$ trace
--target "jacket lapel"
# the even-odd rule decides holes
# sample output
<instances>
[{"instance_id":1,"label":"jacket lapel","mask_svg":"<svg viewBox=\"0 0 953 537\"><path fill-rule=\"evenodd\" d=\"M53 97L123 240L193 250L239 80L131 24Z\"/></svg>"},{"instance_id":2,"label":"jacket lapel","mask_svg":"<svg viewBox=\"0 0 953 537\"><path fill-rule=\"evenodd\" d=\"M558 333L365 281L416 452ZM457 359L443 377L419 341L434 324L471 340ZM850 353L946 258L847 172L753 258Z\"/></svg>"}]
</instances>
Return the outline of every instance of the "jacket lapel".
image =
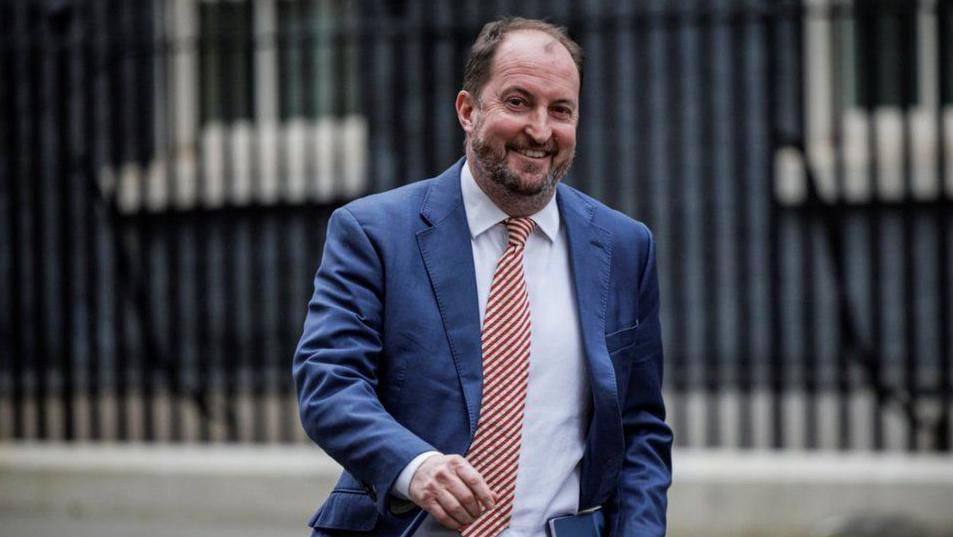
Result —
<instances>
[{"instance_id":1,"label":"jacket lapel","mask_svg":"<svg viewBox=\"0 0 953 537\"><path fill-rule=\"evenodd\" d=\"M605 343L606 305L610 272L611 246L611 233L595 224L593 220L595 205L570 188L560 184L557 199L566 227L569 244L570 264L572 271L584 353L587 365L593 401L593 410L582 467L580 499L580 509L592 507L612 491L604 490L611 485L611 480L601 478L614 475L621 460L624 444L619 425L621 418L615 374Z\"/></svg>"},{"instance_id":2,"label":"jacket lapel","mask_svg":"<svg viewBox=\"0 0 953 537\"><path fill-rule=\"evenodd\" d=\"M431 282L446 333L468 411L469 435L459 452L464 452L475 432L482 388L482 356L480 337L479 308L469 229L460 187L460 170L464 161L460 160L433 182L421 207L421 215L430 226L417 233L417 243Z\"/></svg>"}]
</instances>

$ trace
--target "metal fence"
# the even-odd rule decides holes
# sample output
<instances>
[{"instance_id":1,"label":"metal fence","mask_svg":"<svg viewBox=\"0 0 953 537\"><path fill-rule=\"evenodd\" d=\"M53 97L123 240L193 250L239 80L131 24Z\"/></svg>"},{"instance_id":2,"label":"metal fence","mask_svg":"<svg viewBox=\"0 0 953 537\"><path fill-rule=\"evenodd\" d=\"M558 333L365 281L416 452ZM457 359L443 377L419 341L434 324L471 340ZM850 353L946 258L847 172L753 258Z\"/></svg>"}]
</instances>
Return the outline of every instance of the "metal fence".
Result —
<instances>
[{"instance_id":1,"label":"metal fence","mask_svg":"<svg viewBox=\"0 0 953 537\"><path fill-rule=\"evenodd\" d=\"M452 106L468 45L484 22L504 13L543 17L566 25L587 52L577 164L569 182L652 226L659 240L668 405L678 444L692 446L949 450L951 441L953 306L953 10L949 1L686 2L456 1L231 0L55 1L11 0L0 5L0 439L301 442L289 370L330 210L348 199L436 174L460 156L463 141Z\"/></svg>"}]
</instances>

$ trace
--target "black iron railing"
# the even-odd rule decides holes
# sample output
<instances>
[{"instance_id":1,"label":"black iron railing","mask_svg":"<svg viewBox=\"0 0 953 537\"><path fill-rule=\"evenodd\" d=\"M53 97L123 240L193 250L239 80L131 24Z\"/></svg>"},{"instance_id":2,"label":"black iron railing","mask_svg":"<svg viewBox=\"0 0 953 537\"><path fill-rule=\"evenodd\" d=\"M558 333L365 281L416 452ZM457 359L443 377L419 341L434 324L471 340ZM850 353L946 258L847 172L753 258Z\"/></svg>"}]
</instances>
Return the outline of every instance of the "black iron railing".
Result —
<instances>
[{"instance_id":1,"label":"black iron railing","mask_svg":"<svg viewBox=\"0 0 953 537\"><path fill-rule=\"evenodd\" d=\"M349 199L436 174L461 156L462 137L453 108L467 47L483 23L505 12L544 17L565 24L587 52L574 185L651 225L659 242L669 412L680 445L791 448L950 450L951 441L953 306L953 89L953 11L949 1L792 3L548 2L268 0L224 1L14 0L0 4L0 405L0 439L293 442L302 440L290 379L290 362L322 246L325 221L333 208Z\"/></svg>"}]
</instances>

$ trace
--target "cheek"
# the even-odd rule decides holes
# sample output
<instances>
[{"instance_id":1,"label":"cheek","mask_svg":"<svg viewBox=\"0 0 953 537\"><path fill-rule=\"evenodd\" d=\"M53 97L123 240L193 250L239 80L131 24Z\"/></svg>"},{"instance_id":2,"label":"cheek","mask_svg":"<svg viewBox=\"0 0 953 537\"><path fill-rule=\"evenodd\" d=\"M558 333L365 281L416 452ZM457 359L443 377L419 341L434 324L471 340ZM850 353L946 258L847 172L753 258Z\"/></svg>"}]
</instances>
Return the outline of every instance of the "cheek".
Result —
<instances>
[{"instance_id":1,"label":"cheek","mask_svg":"<svg viewBox=\"0 0 953 537\"><path fill-rule=\"evenodd\" d=\"M555 135L558 141L561 151L572 151L576 144L576 131L575 127L566 127L555 130Z\"/></svg>"},{"instance_id":2,"label":"cheek","mask_svg":"<svg viewBox=\"0 0 953 537\"><path fill-rule=\"evenodd\" d=\"M485 123L484 133L486 136L495 138L504 141L508 141L518 136L522 130L523 126L522 122L508 117L504 114L500 114Z\"/></svg>"}]
</instances>

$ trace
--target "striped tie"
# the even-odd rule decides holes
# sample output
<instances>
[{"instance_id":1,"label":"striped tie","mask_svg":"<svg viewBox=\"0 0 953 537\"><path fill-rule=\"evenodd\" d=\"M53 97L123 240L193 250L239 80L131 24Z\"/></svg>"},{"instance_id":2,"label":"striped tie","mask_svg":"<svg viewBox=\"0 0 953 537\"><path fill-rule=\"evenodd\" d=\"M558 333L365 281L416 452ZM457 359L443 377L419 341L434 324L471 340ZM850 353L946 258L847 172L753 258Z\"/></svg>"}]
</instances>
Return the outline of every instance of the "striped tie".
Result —
<instances>
[{"instance_id":1,"label":"striped tie","mask_svg":"<svg viewBox=\"0 0 953 537\"><path fill-rule=\"evenodd\" d=\"M464 537L495 537L509 525L512 512L521 443L521 434L529 368L530 344L530 309L523 267L523 253L526 239L534 228L534 222L528 218L511 218L504 221L508 234L508 244L496 267L486 307L481 337L483 362L483 389L480 414L475 437L465 457L484 478L491 489L497 493L497 504L461 532Z\"/></svg>"}]
</instances>

